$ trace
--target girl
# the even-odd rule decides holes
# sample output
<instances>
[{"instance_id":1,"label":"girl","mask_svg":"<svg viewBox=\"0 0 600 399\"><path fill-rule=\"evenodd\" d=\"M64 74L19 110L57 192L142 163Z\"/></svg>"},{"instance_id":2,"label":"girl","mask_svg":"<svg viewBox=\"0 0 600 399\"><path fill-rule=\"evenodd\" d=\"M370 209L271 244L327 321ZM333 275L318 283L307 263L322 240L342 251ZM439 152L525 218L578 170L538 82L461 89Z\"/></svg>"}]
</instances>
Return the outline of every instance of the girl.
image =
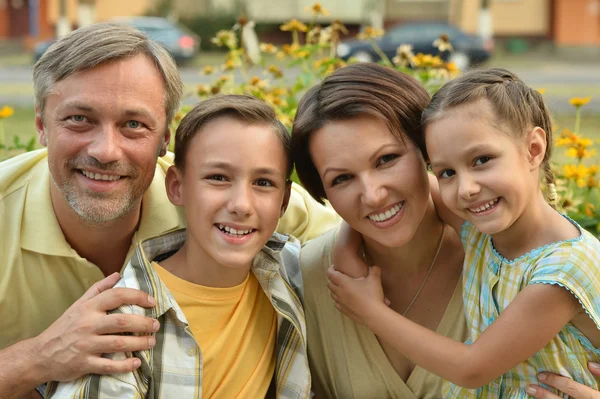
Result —
<instances>
[{"instance_id":1,"label":"girl","mask_svg":"<svg viewBox=\"0 0 600 399\"><path fill-rule=\"evenodd\" d=\"M525 398L527 384L537 384L536 374L542 370L555 372L597 389L600 381L587 370L586 362L600 360L600 298L600 242L570 219L558 213L551 204L556 198L549 162L552 141L550 117L541 96L508 71L499 69L470 72L447 84L435 95L421 117L425 132L425 153L439 184L439 192L431 193L437 201L439 214L459 232L465 251L463 278L463 301L473 343L462 344L419 326L387 308L383 301L379 268L371 267L367 278L354 280L337 271L329 270L330 288L337 307L350 317L365 324L383 340L418 364L451 382L444 388L444 396L450 398L480 397L499 398ZM345 261L335 264L356 268ZM547 186L543 191L540 182L543 177Z\"/></svg>"}]
</instances>

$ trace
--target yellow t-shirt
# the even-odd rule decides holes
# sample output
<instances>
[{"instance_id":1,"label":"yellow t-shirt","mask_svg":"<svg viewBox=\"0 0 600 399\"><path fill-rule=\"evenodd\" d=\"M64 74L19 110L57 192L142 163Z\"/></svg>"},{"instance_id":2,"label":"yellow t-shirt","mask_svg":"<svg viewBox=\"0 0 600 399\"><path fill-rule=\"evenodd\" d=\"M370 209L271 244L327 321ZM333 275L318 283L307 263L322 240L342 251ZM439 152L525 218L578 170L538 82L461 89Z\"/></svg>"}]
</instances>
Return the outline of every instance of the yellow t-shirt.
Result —
<instances>
[{"instance_id":1,"label":"yellow t-shirt","mask_svg":"<svg viewBox=\"0 0 600 399\"><path fill-rule=\"evenodd\" d=\"M172 274L153 261L153 266L160 278L167 287L184 313L193 334L201 350L203 367L202 390L203 398L264 398L272 380L275 367L275 343L277 327L275 310L260 285L254 274L250 273L242 284L228 288L207 287L191 283Z\"/></svg>"}]
</instances>

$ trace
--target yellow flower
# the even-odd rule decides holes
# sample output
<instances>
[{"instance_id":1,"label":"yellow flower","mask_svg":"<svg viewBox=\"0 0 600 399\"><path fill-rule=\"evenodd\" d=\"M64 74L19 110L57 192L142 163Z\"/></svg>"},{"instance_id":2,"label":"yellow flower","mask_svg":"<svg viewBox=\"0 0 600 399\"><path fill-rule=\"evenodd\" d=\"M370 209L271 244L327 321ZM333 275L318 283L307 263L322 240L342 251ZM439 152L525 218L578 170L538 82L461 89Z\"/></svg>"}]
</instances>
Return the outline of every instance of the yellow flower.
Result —
<instances>
[{"instance_id":1,"label":"yellow flower","mask_svg":"<svg viewBox=\"0 0 600 399\"><path fill-rule=\"evenodd\" d=\"M564 174L567 179L576 180L580 180L585 178L588 174L589 173L588 168L583 165L579 164L577 165L569 164L564 166Z\"/></svg>"},{"instance_id":2,"label":"yellow flower","mask_svg":"<svg viewBox=\"0 0 600 399\"><path fill-rule=\"evenodd\" d=\"M447 71L452 74L454 73L458 73L460 71L454 62L449 62L444 65Z\"/></svg>"},{"instance_id":3,"label":"yellow flower","mask_svg":"<svg viewBox=\"0 0 600 399\"><path fill-rule=\"evenodd\" d=\"M314 17L315 16L321 15L325 16L329 15L329 11L322 7L322 6L319 2L315 2L311 7L306 7L305 10L308 11L312 11Z\"/></svg>"},{"instance_id":4,"label":"yellow flower","mask_svg":"<svg viewBox=\"0 0 600 399\"><path fill-rule=\"evenodd\" d=\"M274 54L278 52L277 47L272 44L268 43L261 43L259 46L260 51L267 54Z\"/></svg>"},{"instance_id":5,"label":"yellow flower","mask_svg":"<svg viewBox=\"0 0 600 399\"><path fill-rule=\"evenodd\" d=\"M308 29L306 25L296 19L293 19L280 26L280 30L285 31L297 31L306 32Z\"/></svg>"},{"instance_id":6,"label":"yellow flower","mask_svg":"<svg viewBox=\"0 0 600 399\"><path fill-rule=\"evenodd\" d=\"M203 84L201 84L197 86L197 92L198 96L202 97L207 96L211 93L211 88L209 85Z\"/></svg>"},{"instance_id":7,"label":"yellow flower","mask_svg":"<svg viewBox=\"0 0 600 399\"><path fill-rule=\"evenodd\" d=\"M14 114L14 109L11 107L7 106L3 106L0 110L0 119L8 118Z\"/></svg>"},{"instance_id":8,"label":"yellow flower","mask_svg":"<svg viewBox=\"0 0 600 399\"><path fill-rule=\"evenodd\" d=\"M214 71L213 67L209 65L205 66L202 73L205 75L211 75Z\"/></svg>"},{"instance_id":9,"label":"yellow flower","mask_svg":"<svg viewBox=\"0 0 600 399\"><path fill-rule=\"evenodd\" d=\"M257 76L253 76L250 81L250 85L256 87L260 89L263 89L267 87L268 85L268 81L266 80L262 80L258 77Z\"/></svg>"},{"instance_id":10,"label":"yellow flower","mask_svg":"<svg viewBox=\"0 0 600 399\"><path fill-rule=\"evenodd\" d=\"M320 40L321 33L323 29L318 25L316 25L316 26L307 32L306 39L307 43L312 44L318 43Z\"/></svg>"},{"instance_id":11,"label":"yellow flower","mask_svg":"<svg viewBox=\"0 0 600 399\"><path fill-rule=\"evenodd\" d=\"M363 31L357 35L357 38L361 40L374 39L383 36L385 32L384 31L383 29L374 28L371 26L367 26Z\"/></svg>"},{"instance_id":12,"label":"yellow flower","mask_svg":"<svg viewBox=\"0 0 600 399\"><path fill-rule=\"evenodd\" d=\"M230 79L231 78L227 75L221 75L215 82L215 86L217 86L221 87L227 83Z\"/></svg>"},{"instance_id":13,"label":"yellow flower","mask_svg":"<svg viewBox=\"0 0 600 399\"><path fill-rule=\"evenodd\" d=\"M580 159L589 158L596 155L596 151L595 149L589 150L583 147L573 147L568 149L565 153L566 156L575 158Z\"/></svg>"},{"instance_id":14,"label":"yellow flower","mask_svg":"<svg viewBox=\"0 0 600 399\"><path fill-rule=\"evenodd\" d=\"M593 217L595 209L596 209L594 205L590 203L587 203L585 207L585 212L587 216L592 217Z\"/></svg>"},{"instance_id":15,"label":"yellow flower","mask_svg":"<svg viewBox=\"0 0 600 399\"><path fill-rule=\"evenodd\" d=\"M590 175L594 176L598 171L600 167L600 165L593 165L589 167L588 172Z\"/></svg>"},{"instance_id":16,"label":"yellow flower","mask_svg":"<svg viewBox=\"0 0 600 399\"><path fill-rule=\"evenodd\" d=\"M565 146L571 146L576 145L579 140L580 140L579 136L575 133L574 133L567 128L565 128L556 142L556 145L560 147Z\"/></svg>"},{"instance_id":17,"label":"yellow flower","mask_svg":"<svg viewBox=\"0 0 600 399\"><path fill-rule=\"evenodd\" d=\"M545 94L546 90L545 88L540 88L536 90L538 91L537 92L542 95Z\"/></svg>"},{"instance_id":18,"label":"yellow flower","mask_svg":"<svg viewBox=\"0 0 600 399\"><path fill-rule=\"evenodd\" d=\"M267 72L272 74L274 78L278 79L279 78L283 77L283 73L281 70L281 69L274 65L270 65L268 68Z\"/></svg>"},{"instance_id":19,"label":"yellow flower","mask_svg":"<svg viewBox=\"0 0 600 399\"><path fill-rule=\"evenodd\" d=\"M291 127L292 125L292 118L288 115L282 113L277 115L277 119L284 125L287 127Z\"/></svg>"},{"instance_id":20,"label":"yellow flower","mask_svg":"<svg viewBox=\"0 0 600 399\"><path fill-rule=\"evenodd\" d=\"M282 47L282 52L287 55L290 55L294 53L299 47L298 45L294 44L284 44Z\"/></svg>"},{"instance_id":21,"label":"yellow flower","mask_svg":"<svg viewBox=\"0 0 600 399\"><path fill-rule=\"evenodd\" d=\"M307 58L310 54L311 53L307 50L298 50L293 53L293 57L296 58Z\"/></svg>"},{"instance_id":22,"label":"yellow flower","mask_svg":"<svg viewBox=\"0 0 600 399\"><path fill-rule=\"evenodd\" d=\"M235 33L229 30L219 30L216 34L210 41L219 47L227 47L231 49L237 47L237 37Z\"/></svg>"},{"instance_id":23,"label":"yellow flower","mask_svg":"<svg viewBox=\"0 0 600 399\"><path fill-rule=\"evenodd\" d=\"M343 33L343 34L348 36L349 32L341 20L337 19L332 22L330 26L332 30L332 33Z\"/></svg>"},{"instance_id":24,"label":"yellow flower","mask_svg":"<svg viewBox=\"0 0 600 399\"><path fill-rule=\"evenodd\" d=\"M448 51L452 51L454 50L452 45L450 42L449 36L446 34L441 34L440 37L433 42L433 46L437 48L440 52Z\"/></svg>"},{"instance_id":25,"label":"yellow flower","mask_svg":"<svg viewBox=\"0 0 600 399\"><path fill-rule=\"evenodd\" d=\"M574 97L573 99L572 97L569 101L570 104L576 107L580 107L584 105L588 104L591 99L591 97L580 98L578 97Z\"/></svg>"},{"instance_id":26,"label":"yellow flower","mask_svg":"<svg viewBox=\"0 0 600 399\"><path fill-rule=\"evenodd\" d=\"M234 69L237 65L232 59L228 59L222 67L222 70L225 71L230 71Z\"/></svg>"}]
</instances>

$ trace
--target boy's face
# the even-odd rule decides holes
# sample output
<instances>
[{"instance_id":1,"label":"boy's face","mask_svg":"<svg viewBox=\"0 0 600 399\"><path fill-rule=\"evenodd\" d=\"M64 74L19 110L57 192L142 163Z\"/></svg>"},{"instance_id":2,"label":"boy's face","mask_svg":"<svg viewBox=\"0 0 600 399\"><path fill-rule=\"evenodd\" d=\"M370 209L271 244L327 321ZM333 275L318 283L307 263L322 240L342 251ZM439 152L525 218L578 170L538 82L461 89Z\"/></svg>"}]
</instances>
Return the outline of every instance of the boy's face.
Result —
<instances>
[{"instance_id":1,"label":"boy's face","mask_svg":"<svg viewBox=\"0 0 600 399\"><path fill-rule=\"evenodd\" d=\"M275 231L278 221L288 203L290 185L286 183L287 158L282 143L271 126L250 124L230 117L222 117L209 122L191 141L186 154L185 174L177 173L181 182L179 188L181 203L175 204L185 206L188 228L188 243L198 247L199 264L208 262L214 267L249 268L253 259Z\"/></svg>"}]
</instances>

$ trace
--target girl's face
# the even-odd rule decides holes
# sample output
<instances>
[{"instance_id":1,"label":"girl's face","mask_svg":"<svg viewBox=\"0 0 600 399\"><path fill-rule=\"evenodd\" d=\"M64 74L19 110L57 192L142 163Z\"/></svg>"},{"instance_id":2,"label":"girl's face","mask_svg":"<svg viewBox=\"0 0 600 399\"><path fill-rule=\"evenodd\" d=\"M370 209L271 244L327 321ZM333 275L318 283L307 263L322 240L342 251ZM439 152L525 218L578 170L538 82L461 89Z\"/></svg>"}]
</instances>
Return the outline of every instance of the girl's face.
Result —
<instances>
[{"instance_id":1,"label":"girl's face","mask_svg":"<svg viewBox=\"0 0 600 399\"><path fill-rule=\"evenodd\" d=\"M487 234L496 234L506 230L521 216L539 188L536 175L526 157L525 139L519 139L514 135L498 129L492 122L493 112L486 100L464 105L445 111L442 117L427 125L425 135L427 148L432 168L438 180L442 199L446 206L459 216L470 222L480 231Z\"/></svg>"},{"instance_id":2,"label":"girl's face","mask_svg":"<svg viewBox=\"0 0 600 399\"><path fill-rule=\"evenodd\" d=\"M361 116L350 120L332 121L314 133L310 143L310 153L322 181L328 199L336 211L351 227L359 232L365 237L387 247L398 247L406 244L412 239L425 214L429 200L429 188L426 166L420 151L407 138L403 144L392 134L384 122L376 118L368 116Z\"/></svg>"}]
</instances>

